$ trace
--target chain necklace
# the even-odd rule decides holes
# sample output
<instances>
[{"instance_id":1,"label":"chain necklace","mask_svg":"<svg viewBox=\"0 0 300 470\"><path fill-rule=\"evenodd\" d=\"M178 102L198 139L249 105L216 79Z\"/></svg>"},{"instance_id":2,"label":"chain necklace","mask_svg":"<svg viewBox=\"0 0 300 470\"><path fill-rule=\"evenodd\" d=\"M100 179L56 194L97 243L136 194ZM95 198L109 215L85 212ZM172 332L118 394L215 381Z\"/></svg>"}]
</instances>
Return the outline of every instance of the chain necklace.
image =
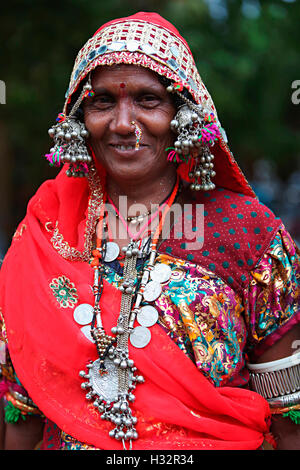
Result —
<instances>
[{"instance_id":1,"label":"chain necklace","mask_svg":"<svg viewBox=\"0 0 300 470\"><path fill-rule=\"evenodd\" d=\"M87 364L87 371L81 370L79 376L88 380L81 384L82 389L87 390L86 396L87 400L93 400L93 404L100 413L102 419L110 421L115 427L109 431L109 436L123 442L123 449L127 449L126 442L130 444L128 449L132 449L132 441L138 438L138 434L136 430L137 418L132 415L130 405L135 399L134 391L136 385L144 382L143 376L139 375L133 361L129 356L128 341L137 348L145 347L150 340L145 336L147 329L141 326L134 329L134 322L140 310L142 301L146 299L145 295L146 289L151 283L150 274L154 267L157 254L157 245L166 216L175 200L179 186L179 177L176 183L163 211L159 216L159 222L152 237L142 248L139 240L132 240L122 250L125 255L121 303L120 311L116 326L111 329L112 335L107 334L104 330L102 322L100 301L103 290L104 261L107 244L105 238L97 236L96 247L92 252L91 266L94 270L94 281L93 290L95 299L92 324L91 325L91 335L95 342L99 358ZM139 256L142 260L142 276L137 277L137 260ZM104 211L105 204L102 204L99 222L104 223ZM149 262L145 267L145 261L150 248ZM137 329L138 333L134 335Z\"/></svg>"}]
</instances>

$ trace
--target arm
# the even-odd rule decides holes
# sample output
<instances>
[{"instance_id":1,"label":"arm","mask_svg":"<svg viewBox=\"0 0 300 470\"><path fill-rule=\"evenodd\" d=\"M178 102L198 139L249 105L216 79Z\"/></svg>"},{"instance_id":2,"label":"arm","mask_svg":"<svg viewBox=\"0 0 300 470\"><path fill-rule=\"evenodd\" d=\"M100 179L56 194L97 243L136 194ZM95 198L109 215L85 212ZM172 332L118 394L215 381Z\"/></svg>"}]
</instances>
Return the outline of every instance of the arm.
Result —
<instances>
[{"instance_id":1,"label":"arm","mask_svg":"<svg viewBox=\"0 0 300 470\"><path fill-rule=\"evenodd\" d=\"M44 423L42 418L39 416L27 416L25 421L21 420L17 423L7 423L5 427L4 446L4 450L31 450L35 449L39 442L42 440Z\"/></svg>"},{"instance_id":2,"label":"arm","mask_svg":"<svg viewBox=\"0 0 300 470\"><path fill-rule=\"evenodd\" d=\"M271 431L273 434L277 443L277 450L300 450L300 424L296 424L287 417L284 417L280 415L273 415L272 418ZM300 336L300 326L299 324L294 327L269 349L261 355L257 363L261 363L278 360L279 359L290 356L296 352L295 345L299 344Z\"/></svg>"}]
</instances>

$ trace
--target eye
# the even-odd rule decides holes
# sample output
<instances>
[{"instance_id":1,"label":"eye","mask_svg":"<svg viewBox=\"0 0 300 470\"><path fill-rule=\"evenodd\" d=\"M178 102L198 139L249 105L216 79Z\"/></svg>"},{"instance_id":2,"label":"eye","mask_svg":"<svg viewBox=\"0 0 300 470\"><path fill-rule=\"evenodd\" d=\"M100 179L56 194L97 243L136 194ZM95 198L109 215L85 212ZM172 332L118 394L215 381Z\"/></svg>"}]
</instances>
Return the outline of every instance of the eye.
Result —
<instances>
[{"instance_id":1,"label":"eye","mask_svg":"<svg viewBox=\"0 0 300 470\"><path fill-rule=\"evenodd\" d=\"M104 110L109 108L114 102L114 101L113 97L108 94L97 94L99 95L95 95L92 100L92 106L96 107L98 109L102 109Z\"/></svg>"},{"instance_id":2,"label":"eye","mask_svg":"<svg viewBox=\"0 0 300 470\"><path fill-rule=\"evenodd\" d=\"M144 94L140 96L139 96L137 100L140 105L146 108L153 108L159 105L161 101L161 99L156 95L151 93L147 94Z\"/></svg>"}]
</instances>

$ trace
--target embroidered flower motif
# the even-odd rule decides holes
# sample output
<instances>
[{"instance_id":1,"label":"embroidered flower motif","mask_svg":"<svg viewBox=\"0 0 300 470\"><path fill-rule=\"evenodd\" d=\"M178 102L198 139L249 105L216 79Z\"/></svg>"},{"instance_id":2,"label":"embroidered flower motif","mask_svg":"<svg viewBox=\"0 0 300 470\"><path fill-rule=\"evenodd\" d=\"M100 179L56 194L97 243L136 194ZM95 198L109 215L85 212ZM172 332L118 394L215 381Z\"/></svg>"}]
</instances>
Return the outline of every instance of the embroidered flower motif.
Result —
<instances>
[{"instance_id":1,"label":"embroidered flower motif","mask_svg":"<svg viewBox=\"0 0 300 470\"><path fill-rule=\"evenodd\" d=\"M62 276L53 279L49 285L52 290L53 294L58 302L62 308L72 308L78 301L78 296L76 288L74 283L69 280L66 276L62 275Z\"/></svg>"}]
</instances>

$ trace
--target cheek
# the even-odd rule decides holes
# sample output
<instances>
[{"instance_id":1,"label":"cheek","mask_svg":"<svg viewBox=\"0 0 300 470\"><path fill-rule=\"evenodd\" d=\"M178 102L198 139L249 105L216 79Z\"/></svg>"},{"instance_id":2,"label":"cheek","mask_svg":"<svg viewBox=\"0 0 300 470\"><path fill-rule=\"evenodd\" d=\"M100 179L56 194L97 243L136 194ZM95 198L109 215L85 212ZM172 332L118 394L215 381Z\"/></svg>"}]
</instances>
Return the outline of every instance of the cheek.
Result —
<instances>
[{"instance_id":1,"label":"cheek","mask_svg":"<svg viewBox=\"0 0 300 470\"><path fill-rule=\"evenodd\" d=\"M146 119L140 120L144 125L146 131L153 136L159 138L163 140L169 140L174 138L175 134L171 131L170 124L173 117L173 113L171 116L167 113L157 114L159 113L154 113Z\"/></svg>"},{"instance_id":2,"label":"cheek","mask_svg":"<svg viewBox=\"0 0 300 470\"><path fill-rule=\"evenodd\" d=\"M101 139L105 132L106 124L104 119L99 119L99 117L98 113L88 112L90 113L85 113L84 118L85 127L86 127L90 134L91 139Z\"/></svg>"}]
</instances>

